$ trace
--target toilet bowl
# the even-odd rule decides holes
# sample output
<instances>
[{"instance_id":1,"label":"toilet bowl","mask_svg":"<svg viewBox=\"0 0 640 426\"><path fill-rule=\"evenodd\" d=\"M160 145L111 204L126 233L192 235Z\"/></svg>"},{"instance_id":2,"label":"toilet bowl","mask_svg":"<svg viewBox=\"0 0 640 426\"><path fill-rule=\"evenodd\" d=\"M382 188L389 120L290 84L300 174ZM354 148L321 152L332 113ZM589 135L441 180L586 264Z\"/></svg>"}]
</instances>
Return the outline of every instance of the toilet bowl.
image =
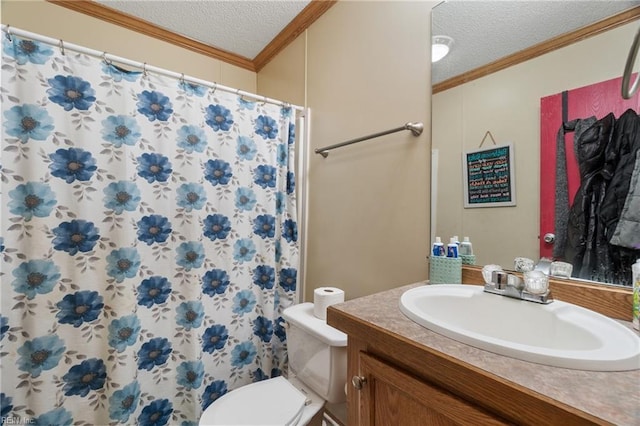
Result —
<instances>
[{"instance_id":1,"label":"toilet bowl","mask_svg":"<svg viewBox=\"0 0 640 426\"><path fill-rule=\"evenodd\" d=\"M299 426L306 425L323 408L326 401L336 403L345 402L346 367L347 359L346 353L347 335L326 324L326 321L313 316L313 303L303 303L286 309L283 313L287 338L289 366L288 378L277 377L243 386L225 394L207 407L200 418L199 425L204 425Z\"/></svg>"}]
</instances>

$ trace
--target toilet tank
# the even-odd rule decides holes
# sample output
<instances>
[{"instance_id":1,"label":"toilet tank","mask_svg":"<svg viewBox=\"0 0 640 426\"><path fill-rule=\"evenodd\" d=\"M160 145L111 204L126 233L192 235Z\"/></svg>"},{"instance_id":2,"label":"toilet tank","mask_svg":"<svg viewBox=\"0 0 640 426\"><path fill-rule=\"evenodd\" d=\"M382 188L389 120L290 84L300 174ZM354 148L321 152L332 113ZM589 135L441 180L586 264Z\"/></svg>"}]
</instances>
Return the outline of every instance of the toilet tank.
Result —
<instances>
[{"instance_id":1,"label":"toilet tank","mask_svg":"<svg viewBox=\"0 0 640 426\"><path fill-rule=\"evenodd\" d=\"M313 312L313 303L302 303L285 309L283 316L286 322L286 327L289 369L304 383L329 403L339 403L346 401L345 386L347 378L347 335L340 331L328 325L325 321L316 317Z\"/></svg>"}]
</instances>

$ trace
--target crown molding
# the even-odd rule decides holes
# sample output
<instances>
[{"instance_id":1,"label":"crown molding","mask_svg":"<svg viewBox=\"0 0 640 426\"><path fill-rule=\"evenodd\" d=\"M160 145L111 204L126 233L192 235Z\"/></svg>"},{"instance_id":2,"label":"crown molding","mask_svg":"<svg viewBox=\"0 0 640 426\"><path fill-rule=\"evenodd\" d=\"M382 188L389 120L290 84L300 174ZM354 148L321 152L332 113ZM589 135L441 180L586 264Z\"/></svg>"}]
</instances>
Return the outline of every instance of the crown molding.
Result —
<instances>
[{"instance_id":1,"label":"crown molding","mask_svg":"<svg viewBox=\"0 0 640 426\"><path fill-rule=\"evenodd\" d=\"M312 0L270 43L254 58L253 63L258 72L267 64L281 51L292 42L338 1L336 0Z\"/></svg>"},{"instance_id":2,"label":"crown molding","mask_svg":"<svg viewBox=\"0 0 640 426\"><path fill-rule=\"evenodd\" d=\"M298 36L338 1L336 0L312 0L253 60L200 42L190 38L165 29L145 20L122 12L91 0L45 0L51 3L110 23L178 46L185 49L255 72L259 71Z\"/></svg>"},{"instance_id":3,"label":"crown molding","mask_svg":"<svg viewBox=\"0 0 640 426\"><path fill-rule=\"evenodd\" d=\"M526 61L577 42L623 25L640 18L640 6L638 6L568 33L553 38L497 60L459 75L443 81L432 86L432 95L480 78L509 67Z\"/></svg>"}]
</instances>

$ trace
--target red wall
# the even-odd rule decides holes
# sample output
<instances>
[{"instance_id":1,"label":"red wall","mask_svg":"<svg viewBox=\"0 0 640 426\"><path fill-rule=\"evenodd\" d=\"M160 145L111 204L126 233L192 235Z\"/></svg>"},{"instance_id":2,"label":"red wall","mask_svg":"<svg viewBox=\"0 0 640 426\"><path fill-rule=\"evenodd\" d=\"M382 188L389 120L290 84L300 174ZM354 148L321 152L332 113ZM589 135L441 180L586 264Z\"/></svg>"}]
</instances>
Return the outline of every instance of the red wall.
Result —
<instances>
[{"instance_id":1,"label":"red wall","mask_svg":"<svg viewBox=\"0 0 640 426\"><path fill-rule=\"evenodd\" d=\"M556 140L558 131L562 123L562 93L541 98L541 114L540 189L540 257L551 258L553 245L544 242L543 236L547 233L554 233L556 172ZM640 91L627 101L621 97L621 85L622 77L568 91L568 121L595 116L599 119L611 112L617 117L630 108L640 112ZM565 148L567 160L569 203L572 203L580 183L578 167L573 148L573 132L568 132L565 138ZM638 76L633 76L632 83Z\"/></svg>"}]
</instances>

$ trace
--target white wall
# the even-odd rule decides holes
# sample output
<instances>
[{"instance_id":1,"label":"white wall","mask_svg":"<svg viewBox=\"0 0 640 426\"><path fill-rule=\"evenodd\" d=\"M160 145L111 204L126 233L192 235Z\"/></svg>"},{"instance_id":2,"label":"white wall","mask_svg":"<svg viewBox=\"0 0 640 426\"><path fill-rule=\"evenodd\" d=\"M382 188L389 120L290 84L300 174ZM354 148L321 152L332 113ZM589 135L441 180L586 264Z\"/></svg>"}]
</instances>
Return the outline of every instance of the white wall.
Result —
<instances>
[{"instance_id":1,"label":"white wall","mask_svg":"<svg viewBox=\"0 0 640 426\"><path fill-rule=\"evenodd\" d=\"M430 148L428 131L416 138L406 131L335 150L325 159L318 155L312 156L309 173L310 183L309 252L307 289L328 285L346 288L348 297L352 298L426 279L428 267L426 259L429 249L429 165ZM312 147L317 148L399 126L409 121L422 121L429 129L430 63L430 11L435 2L339 2L309 29L308 54L308 101L313 110Z\"/></svg>"},{"instance_id":2,"label":"white wall","mask_svg":"<svg viewBox=\"0 0 640 426\"><path fill-rule=\"evenodd\" d=\"M422 121L426 131L418 138L405 131L331 151L327 159L311 153L309 175L310 197L306 291L306 300L312 300L313 289L320 286L335 286L345 289L348 299L426 279L428 275L430 175L430 12L436 2L415 2L393 1L380 2L340 1L310 27L297 45L288 48L258 74L259 92L284 99L305 99L312 111L311 128L311 150L399 126L409 121ZM286 79L297 83L296 90L278 77L286 67L306 72L306 79Z\"/></svg>"}]
</instances>

